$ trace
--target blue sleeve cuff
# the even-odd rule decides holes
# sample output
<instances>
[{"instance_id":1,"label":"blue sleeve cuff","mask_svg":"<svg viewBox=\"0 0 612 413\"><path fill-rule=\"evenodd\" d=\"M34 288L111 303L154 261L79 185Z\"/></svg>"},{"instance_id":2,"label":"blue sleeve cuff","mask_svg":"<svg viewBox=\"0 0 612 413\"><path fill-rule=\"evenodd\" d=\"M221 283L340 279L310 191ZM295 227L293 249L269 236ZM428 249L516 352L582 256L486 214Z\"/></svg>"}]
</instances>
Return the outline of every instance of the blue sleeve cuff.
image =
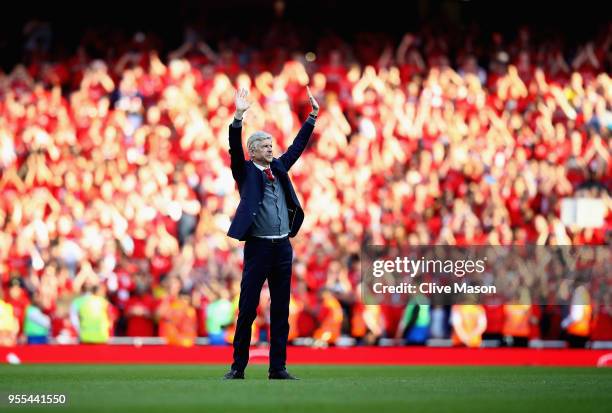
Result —
<instances>
[{"instance_id":1,"label":"blue sleeve cuff","mask_svg":"<svg viewBox=\"0 0 612 413\"><path fill-rule=\"evenodd\" d=\"M308 123L314 126L316 121L316 118L313 117L309 115L306 121L306 123Z\"/></svg>"},{"instance_id":2,"label":"blue sleeve cuff","mask_svg":"<svg viewBox=\"0 0 612 413\"><path fill-rule=\"evenodd\" d=\"M235 118L234 119L231 125L231 126L235 128L241 128L242 126L242 120L239 120Z\"/></svg>"}]
</instances>

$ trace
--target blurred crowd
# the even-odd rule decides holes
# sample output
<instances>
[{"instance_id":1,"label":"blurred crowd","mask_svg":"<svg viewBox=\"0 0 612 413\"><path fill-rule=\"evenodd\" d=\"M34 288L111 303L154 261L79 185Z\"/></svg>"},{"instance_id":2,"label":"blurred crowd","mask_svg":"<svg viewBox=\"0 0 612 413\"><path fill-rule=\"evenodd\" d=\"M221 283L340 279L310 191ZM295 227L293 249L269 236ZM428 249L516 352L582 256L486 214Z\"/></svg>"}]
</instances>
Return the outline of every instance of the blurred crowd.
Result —
<instances>
[{"instance_id":1,"label":"blurred crowd","mask_svg":"<svg viewBox=\"0 0 612 413\"><path fill-rule=\"evenodd\" d=\"M570 336L612 340L612 303L593 298L593 306L531 306L516 308L499 303L458 307L430 306L428 297L418 297L406 306L366 306L361 302L359 257L362 244L403 245L610 245L612 220L610 194L612 175L610 132L612 125L612 29L611 25L598 36L572 50L556 38L534 38L528 27L520 28L512 39L496 34L486 40L468 36L459 43L427 31L406 35L394 43L367 35L352 44L327 33L312 52L284 47L260 49L235 42L213 48L195 36L188 36L183 46L161 57L145 34L139 33L117 53L94 59L83 44L73 55L58 58L49 53L45 30L35 29L23 63L0 77L0 344L57 341L106 342L110 336L159 336L173 344L191 346L199 335L218 345L231 342L241 276L242 244L225 236L239 197L229 166L228 126L232 121L234 92L238 87L248 88L253 105L245 119L245 137L257 129L272 133L277 156L288 147L308 112L307 84L322 107L312 140L291 174L306 215L300 235L292 240L294 251L290 340L308 336L315 344L332 345L346 335L366 344L393 337L420 344L428 338L456 338L457 344L479 345L464 332L471 329L480 336L557 339ZM561 199L568 197L595 198L603 204L603 223L586 228L561 221ZM253 341L265 341L269 314L269 295L264 287ZM521 326L505 331L505 322Z\"/></svg>"}]
</instances>

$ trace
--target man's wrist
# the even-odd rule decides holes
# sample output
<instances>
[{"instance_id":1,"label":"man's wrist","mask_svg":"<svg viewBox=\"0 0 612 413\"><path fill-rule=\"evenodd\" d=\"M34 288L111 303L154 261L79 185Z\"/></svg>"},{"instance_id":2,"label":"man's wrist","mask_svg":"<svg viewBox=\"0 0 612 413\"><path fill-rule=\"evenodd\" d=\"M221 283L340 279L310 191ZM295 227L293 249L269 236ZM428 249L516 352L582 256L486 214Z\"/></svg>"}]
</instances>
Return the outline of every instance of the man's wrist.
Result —
<instances>
[{"instance_id":1,"label":"man's wrist","mask_svg":"<svg viewBox=\"0 0 612 413\"><path fill-rule=\"evenodd\" d=\"M239 118L234 117L234 119L231 125L235 128L239 128L242 127L242 119L237 119Z\"/></svg>"},{"instance_id":2,"label":"man's wrist","mask_svg":"<svg viewBox=\"0 0 612 413\"><path fill-rule=\"evenodd\" d=\"M244 113L245 112L236 111L234 115L234 118L237 120L241 121L243 117Z\"/></svg>"},{"instance_id":3,"label":"man's wrist","mask_svg":"<svg viewBox=\"0 0 612 413\"><path fill-rule=\"evenodd\" d=\"M309 116L314 118L315 119L317 118L318 114L318 112L311 111L309 115Z\"/></svg>"}]
</instances>

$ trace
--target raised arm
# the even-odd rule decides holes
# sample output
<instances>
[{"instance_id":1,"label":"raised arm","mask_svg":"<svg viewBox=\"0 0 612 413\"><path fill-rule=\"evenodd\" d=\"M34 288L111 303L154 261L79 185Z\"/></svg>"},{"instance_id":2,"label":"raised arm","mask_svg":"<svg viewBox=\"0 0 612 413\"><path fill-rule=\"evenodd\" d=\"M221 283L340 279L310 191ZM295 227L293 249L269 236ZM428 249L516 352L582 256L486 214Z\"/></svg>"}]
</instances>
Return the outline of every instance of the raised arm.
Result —
<instances>
[{"instance_id":1,"label":"raised arm","mask_svg":"<svg viewBox=\"0 0 612 413\"><path fill-rule=\"evenodd\" d=\"M318 115L319 109L319 105L318 103L312 94L308 86L307 87L307 91L309 99L312 109L310 116L312 116L316 118Z\"/></svg>"},{"instance_id":2,"label":"raised arm","mask_svg":"<svg viewBox=\"0 0 612 413\"><path fill-rule=\"evenodd\" d=\"M241 137L242 133L242 121L244 114L250 106L250 102L247 100L248 92L247 90L242 88L236 92L235 101L236 110L234 116L234 120L229 129L229 137L231 168L233 177L239 184L243 181L245 173L245 160Z\"/></svg>"},{"instance_id":3,"label":"raised arm","mask_svg":"<svg viewBox=\"0 0 612 413\"><path fill-rule=\"evenodd\" d=\"M404 36L396 52L396 61L398 65L402 65L406 63L406 53L413 44L414 40L414 36L408 32Z\"/></svg>"},{"instance_id":4,"label":"raised arm","mask_svg":"<svg viewBox=\"0 0 612 413\"><path fill-rule=\"evenodd\" d=\"M312 109L307 119L302 126L292 143L287 150L279 159L288 171L298 159L304 150L312 133L319 110L319 105L307 86L307 91L311 106Z\"/></svg>"}]
</instances>

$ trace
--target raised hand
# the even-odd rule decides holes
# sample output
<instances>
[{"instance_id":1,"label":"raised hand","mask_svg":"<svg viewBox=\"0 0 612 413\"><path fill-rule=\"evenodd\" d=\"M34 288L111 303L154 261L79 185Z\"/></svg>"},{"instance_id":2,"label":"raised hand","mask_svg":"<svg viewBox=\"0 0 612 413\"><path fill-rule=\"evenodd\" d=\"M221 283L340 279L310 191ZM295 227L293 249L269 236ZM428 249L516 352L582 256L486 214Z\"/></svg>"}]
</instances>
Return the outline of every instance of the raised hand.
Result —
<instances>
[{"instance_id":1,"label":"raised hand","mask_svg":"<svg viewBox=\"0 0 612 413\"><path fill-rule=\"evenodd\" d=\"M235 119L241 120L244 114L250 107L250 102L247 100L248 92L246 89L242 88L237 91L235 97L235 104L236 110Z\"/></svg>"},{"instance_id":2,"label":"raised hand","mask_svg":"<svg viewBox=\"0 0 612 413\"><path fill-rule=\"evenodd\" d=\"M315 116L319 115L318 114L319 109L319 105L314 97L311 92L308 86L307 87L307 91L310 102L312 108L312 112L311 113Z\"/></svg>"}]
</instances>

